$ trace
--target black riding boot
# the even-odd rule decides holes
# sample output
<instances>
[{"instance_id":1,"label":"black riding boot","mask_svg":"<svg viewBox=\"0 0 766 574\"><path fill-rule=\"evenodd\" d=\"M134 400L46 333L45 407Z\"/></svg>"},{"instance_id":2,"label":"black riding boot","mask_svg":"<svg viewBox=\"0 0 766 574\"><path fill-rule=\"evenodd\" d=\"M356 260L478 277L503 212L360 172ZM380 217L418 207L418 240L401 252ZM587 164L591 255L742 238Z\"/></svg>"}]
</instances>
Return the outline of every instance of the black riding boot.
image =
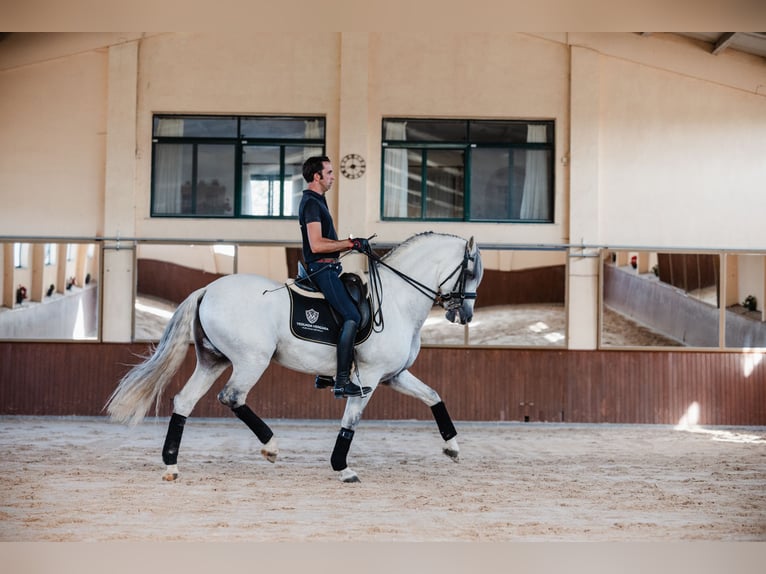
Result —
<instances>
[{"instance_id":1,"label":"black riding boot","mask_svg":"<svg viewBox=\"0 0 766 574\"><path fill-rule=\"evenodd\" d=\"M337 372L333 391L336 398L347 397L357 397L370 392L370 387L361 388L350 380L350 373L353 356L354 344L358 328L357 323L348 319L343 325L337 346Z\"/></svg>"}]
</instances>

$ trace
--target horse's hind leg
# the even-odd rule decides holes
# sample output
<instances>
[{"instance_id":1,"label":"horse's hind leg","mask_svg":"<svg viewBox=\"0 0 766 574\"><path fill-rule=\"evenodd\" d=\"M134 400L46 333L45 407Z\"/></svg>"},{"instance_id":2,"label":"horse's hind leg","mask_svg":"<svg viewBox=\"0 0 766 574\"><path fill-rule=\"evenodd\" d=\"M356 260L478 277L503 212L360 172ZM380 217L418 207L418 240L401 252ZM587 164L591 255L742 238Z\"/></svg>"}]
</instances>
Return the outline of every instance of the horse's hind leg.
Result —
<instances>
[{"instance_id":1,"label":"horse's hind leg","mask_svg":"<svg viewBox=\"0 0 766 574\"><path fill-rule=\"evenodd\" d=\"M197 367L189 380L174 398L174 409L170 420L162 453L163 462L167 465L166 472L162 475L163 480L170 481L177 479L179 475L177 460L181 439L187 418L197 403L208 390L228 365L228 361L217 361L201 359L198 357Z\"/></svg>"},{"instance_id":2,"label":"horse's hind leg","mask_svg":"<svg viewBox=\"0 0 766 574\"><path fill-rule=\"evenodd\" d=\"M261 452L262 456L271 463L275 462L278 455L277 443L272 430L245 402L248 394L268 366L270 358L265 358L260 365L256 363L236 365L232 376L218 395L219 402L229 407L236 416L247 425L263 445Z\"/></svg>"},{"instance_id":3,"label":"horse's hind leg","mask_svg":"<svg viewBox=\"0 0 766 574\"><path fill-rule=\"evenodd\" d=\"M411 396L420 400L430 407L444 442L443 453L457 463L459 459L459 448L456 438L457 433L446 407L437 392L406 370L405 370L386 382L391 388L406 395Z\"/></svg>"}]
</instances>

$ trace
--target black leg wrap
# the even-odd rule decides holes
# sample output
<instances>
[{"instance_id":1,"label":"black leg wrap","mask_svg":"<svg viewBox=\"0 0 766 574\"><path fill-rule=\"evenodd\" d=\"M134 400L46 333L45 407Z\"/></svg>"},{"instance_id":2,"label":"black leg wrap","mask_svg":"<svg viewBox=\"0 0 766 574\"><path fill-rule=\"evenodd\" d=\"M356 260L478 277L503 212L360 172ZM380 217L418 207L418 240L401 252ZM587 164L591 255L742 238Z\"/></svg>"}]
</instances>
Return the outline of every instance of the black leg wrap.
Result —
<instances>
[{"instance_id":1,"label":"black leg wrap","mask_svg":"<svg viewBox=\"0 0 766 574\"><path fill-rule=\"evenodd\" d=\"M432 412L442 437L445 441L449 440L457 435L457 432L443 402L441 401L431 407Z\"/></svg>"},{"instance_id":2,"label":"black leg wrap","mask_svg":"<svg viewBox=\"0 0 766 574\"><path fill-rule=\"evenodd\" d=\"M177 464L177 459L181 440L185 424L187 417L173 413L170 420L162 453L163 462L167 465L173 465Z\"/></svg>"},{"instance_id":3,"label":"black leg wrap","mask_svg":"<svg viewBox=\"0 0 766 574\"><path fill-rule=\"evenodd\" d=\"M333 470L338 471L344 470L347 466L346 458L354 435L354 431L342 427L338 435L334 449L331 458L331 463Z\"/></svg>"},{"instance_id":4,"label":"black leg wrap","mask_svg":"<svg viewBox=\"0 0 766 574\"><path fill-rule=\"evenodd\" d=\"M247 425L260 441L263 444L267 443L273 436L273 432L267 424L259 417L245 404L232 409L236 416Z\"/></svg>"}]
</instances>

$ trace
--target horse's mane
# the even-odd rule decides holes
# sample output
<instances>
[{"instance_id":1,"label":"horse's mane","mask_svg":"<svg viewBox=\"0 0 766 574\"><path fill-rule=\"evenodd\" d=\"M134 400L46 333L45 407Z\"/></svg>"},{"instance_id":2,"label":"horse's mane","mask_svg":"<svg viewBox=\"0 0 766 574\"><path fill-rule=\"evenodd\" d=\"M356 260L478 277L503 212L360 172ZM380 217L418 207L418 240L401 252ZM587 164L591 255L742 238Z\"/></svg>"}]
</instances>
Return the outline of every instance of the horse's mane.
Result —
<instances>
[{"instance_id":1,"label":"horse's mane","mask_svg":"<svg viewBox=\"0 0 766 574\"><path fill-rule=\"evenodd\" d=\"M425 238L433 236L437 236L452 237L460 239L459 236L452 234L441 233L430 231L424 231L416 234L410 237L403 242L389 250L382 258L384 260L398 252L403 251L411 245L420 241Z\"/></svg>"}]
</instances>

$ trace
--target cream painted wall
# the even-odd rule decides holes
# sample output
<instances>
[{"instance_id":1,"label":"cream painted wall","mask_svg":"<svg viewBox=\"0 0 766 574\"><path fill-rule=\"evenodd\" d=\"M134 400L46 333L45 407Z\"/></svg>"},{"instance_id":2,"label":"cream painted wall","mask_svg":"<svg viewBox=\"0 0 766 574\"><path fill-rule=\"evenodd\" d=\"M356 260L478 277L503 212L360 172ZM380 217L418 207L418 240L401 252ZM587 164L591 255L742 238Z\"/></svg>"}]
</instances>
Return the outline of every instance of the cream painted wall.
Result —
<instances>
[{"instance_id":1,"label":"cream painted wall","mask_svg":"<svg viewBox=\"0 0 766 574\"><path fill-rule=\"evenodd\" d=\"M766 228L763 224L766 205L766 97L649 67L607 57L601 57L601 136L599 156L602 242L616 245L742 248L766 245Z\"/></svg>"},{"instance_id":2,"label":"cream painted wall","mask_svg":"<svg viewBox=\"0 0 766 574\"><path fill-rule=\"evenodd\" d=\"M0 215L0 233L5 235L60 236L92 236L102 232L104 201L104 180L107 85L106 76L106 55L102 49L47 60L33 64L0 70Z\"/></svg>"}]
</instances>

